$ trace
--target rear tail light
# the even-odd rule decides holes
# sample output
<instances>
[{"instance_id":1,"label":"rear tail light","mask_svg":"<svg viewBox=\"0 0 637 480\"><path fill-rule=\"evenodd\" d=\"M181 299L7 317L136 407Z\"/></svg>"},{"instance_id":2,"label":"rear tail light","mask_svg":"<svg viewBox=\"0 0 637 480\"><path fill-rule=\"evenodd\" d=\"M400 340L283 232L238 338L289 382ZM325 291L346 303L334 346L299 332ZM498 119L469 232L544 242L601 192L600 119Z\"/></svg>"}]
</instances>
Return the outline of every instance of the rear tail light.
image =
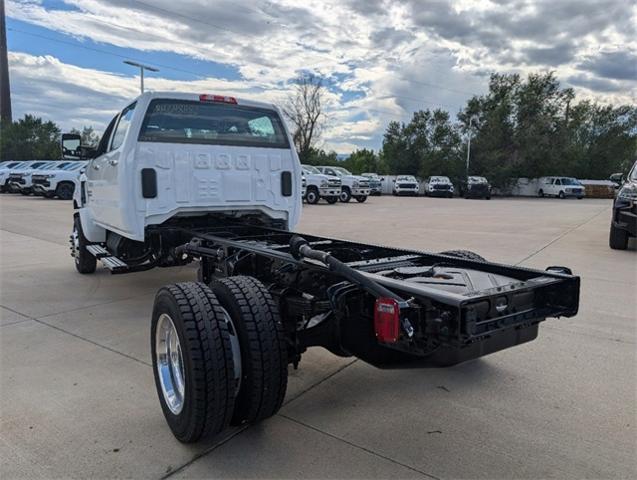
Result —
<instances>
[{"instance_id":1,"label":"rear tail light","mask_svg":"<svg viewBox=\"0 0 637 480\"><path fill-rule=\"evenodd\" d=\"M382 343L395 343L398 339L400 331L400 308L397 301L391 298L378 298L375 303L374 318L374 322L375 334L378 341Z\"/></svg>"},{"instance_id":2,"label":"rear tail light","mask_svg":"<svg viewBox=\"0 0 637 480\"><path fill-rule=\"evenodd\" d=\"M237 101L235 97L218 95L201 94L198 99L203 102L212 102L232 104L237 104Z\"/></svg>"}]
</instances>

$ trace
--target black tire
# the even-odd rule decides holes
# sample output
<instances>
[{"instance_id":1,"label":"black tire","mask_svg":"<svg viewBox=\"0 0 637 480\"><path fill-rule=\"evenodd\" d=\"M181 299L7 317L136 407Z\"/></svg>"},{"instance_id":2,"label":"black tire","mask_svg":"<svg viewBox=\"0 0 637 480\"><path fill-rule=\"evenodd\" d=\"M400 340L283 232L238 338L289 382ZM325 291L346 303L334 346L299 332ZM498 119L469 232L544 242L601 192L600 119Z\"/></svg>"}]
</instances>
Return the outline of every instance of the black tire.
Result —
<instances>
[{"instance_id":1,"label":"black tire","mask_svg":"<svg viewBox=\"0 0 637 480\"><path fill-rule=\"evenodd\" d=\"M565 193L562 191L560 191L558 195L559 198L561 199L565 199Z\"/></svg>"},{"instance_id":2,"label":"black tire","mask_svg":"<svg viewBox=\"0 0 637 480\"><path fill-rule=\"evenodd\" d=\"M211 285L212 290L230 316L236 329L241 349L242 375L240 390L236 398L234 414L231 423L235 425L260 421L276 414L281 407L287 388L287 349L284 330L277 304L265 286L259 281L251 277L243 276L235 276L214 281Z\"/></svg>"},{"instance_id":3,"label":"black tire","mask_svg":"<svg viewBox=\"0 0 637 480\"><path fill-rule=\"evenodd\" d=\"M42 195L46 198L49 199L50 199L54 198L55 194L54 192L47 192Z\"/></svg>"},{"instance_id":4,"label":"black tire","mask_svg":"<svg viewBox=\"0 0 637 480\"><path fill-rule=\"evenodd\" d=\"M56 189L55 194L59 199L64 200L69 200L73 198L75 186L73 183L67 182L61 182Z\"/></svg>"},{"instance_id":5,"label":"black tire","mask_svg":"<svg viewBox=\"0 0 637 480\"><path fill-rule=\"evenodd\" d=\"M452 250L440 252L441 255L445 255L463 259L471 260L475 261L486 262L486 259L478 254L477 253L465 250Z\"/></svg>"},{"instance_id":6,"label":"black tire","mask_svg":"<svg viewBox=\"0 0 637 480\"><path fill-rule=\"evenodd\" d=\"M315 204L319 202L320 198L318 190L314 187L308 187L306 194L306 202L309 204Z\"/></svg>"},{"instance_id":7,"label":"black tire","mask_svg":"<svg viewBox=\"0 0 637 480\"><path fill-rule=\"evenodd\" d=\"M453 193L448 193L447 196L447 198L453 198Z\"/></svg>"},{"instance_id":8,"label":"black tire","mask_svg":"<svg viewBox=\"0 0 637 480\"><path fill-rule=\"evenodd\" d=\"M617 228L611 224L610 230L609 241L609 245L611 249L622 250L626 250L628 246L629 236L627 231L622 229Z\"/></svg>"},{"instance_id":9,"label":"black tire","mask_svg":"<svg viewBox=\"0 0 637 480\"><path fill-rule=\"evenodd\" d=\"M357 202L362 203L364 203L367 199L369 197L365 196L356 196L355 198Z\"/></svg>"},{"instance_id":10,"label":"black tire","mask_svg":"<svg viewBox=\"0 0 637 480\"><path fill-rule=\"evenodd\" d=\"M544 196L544 193L542 189L541 188L538 192L538 196L541 198L545 197Z\"/></svg>"},{"instance_id":11,"label":"black tire","mask_svg":"<svg viewBox=\"0 0 637 480\"><path fill-rule=\"evenodd\" d=\"M350 191L349 188L342 188L339 196L339 200L344 203L348 203L351 200L352 196Z\"/></svg>"},{"instance_id":12,"label":"black tire","mask_svg":"<svg viewBox=\"0 0 637 480\"><path fill-rule=\"evenodd\" d=\"M74 220L73 231L70 238L72 255L74 257L76 270L82 274L87 274L94 273L96 269L97 261L95 257L91 254L90 254L86 248L89 243L83 233L79 215L75 215Z\"/></svg>"},{"instance_id":13,"label":"black tire","mask_svg":"<svg viewBox=\"0 0 637 480\"><path fill-rule=\"evenodd\" d=\"M328 204L334 204L338 202L339 198L337 197L325 197L325 201L326 200Z\"/></svg>"},{"instance_id":14,"label":"black tire","mask_svg":"<svg viewBox=\"0 0 637 480\"><path fill-rule=\"evenodd\" d=\"M151 327L151 348L155 383L161 407L167 422L174 436L181 442L190 443L218 434L229 425L233 410L236 383L230 338L223 310L209 287L202 283L188 282L168 285L161 288L155 298ZM181 350L184 379L183 408L177 413L173 413L165 400L158 371L157 348L156 334L159 319L162 314L168 315L177 332Z\"/></svg>"},{"instance_id":15,"label":"black tire","mask_svg":"<svg viewBox=\"0 0 637 480\"><path fill-rule=\"evenodd\" d=\"M489 196L484 197L486 198L486 200L490 200L491 198L490 194Z\"/></svg>"},{"instance_id":16,"label":"black tire","mask_svg":"<svg viewBox=\"0 0 637 480\"><path fill-rule=\"evenodd\" d=\"M26 196L30 196L32 192L30 191L32 190L22 189L21 188L20 193L21 195Z\"/></svg>"}]
</instances>

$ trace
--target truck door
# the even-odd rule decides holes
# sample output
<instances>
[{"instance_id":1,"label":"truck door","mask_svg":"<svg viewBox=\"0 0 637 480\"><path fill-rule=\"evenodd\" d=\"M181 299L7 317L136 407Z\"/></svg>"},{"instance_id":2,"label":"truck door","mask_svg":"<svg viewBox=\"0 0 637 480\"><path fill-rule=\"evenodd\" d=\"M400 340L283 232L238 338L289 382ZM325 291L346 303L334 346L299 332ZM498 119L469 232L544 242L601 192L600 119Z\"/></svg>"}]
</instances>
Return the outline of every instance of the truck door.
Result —
<instances>
[{"instance_id":1,"label":"truck door","mask_svg":"<svg viewBox=\"0 0 637 480\"><path fill-rule=\"evenodd\" d=\"M97 158L93 159L89 168L90 176L87 171L90 192L89 205L93 211L93 217L98 224L107 227L119 227L123 216L121 209L125 208L122 204L120 194L120 185L121 181L119 177L121 169L120 164L124 142L129 129L135 106L135 102L124 109L114 122L112 133L104 146L105 152Z\"/></svg>"}]
</instances>

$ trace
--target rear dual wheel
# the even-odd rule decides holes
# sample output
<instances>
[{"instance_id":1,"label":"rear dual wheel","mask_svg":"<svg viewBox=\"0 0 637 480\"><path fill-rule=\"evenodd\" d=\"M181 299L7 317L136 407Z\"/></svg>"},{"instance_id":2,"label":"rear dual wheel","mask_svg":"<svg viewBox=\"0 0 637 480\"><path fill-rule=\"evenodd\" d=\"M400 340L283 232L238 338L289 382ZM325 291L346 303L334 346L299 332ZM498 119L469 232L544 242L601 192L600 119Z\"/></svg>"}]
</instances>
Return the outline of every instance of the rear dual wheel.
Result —
<instances>
[{"instance_id":1,"label":"rear dual wheel","mask_svg":"<svg viewBox=\"0 0 637 480\"><path fill-rule=\"evenodd\" d=\"M356 196L355 198L357 202L362 203L363 203L367 200L367 196Z\"/></svg>"},{"instance_id":2,"label":"rear dual wheel","mask_svg":"<svg viewBox=\"0 0 637 480\"><path fill-rule=\"evenodd\" d=\"M235 425L262 420L275 414L282 404L287 385L287 346L277 306L266 287L256 279L249 277L230 277L212 283L210 287L202 283L181 283L163 287L156 296L151 329L151 343L155 381L162 410L173 433L178 440L188 443L215 435L231 424Z\"/></svg>"}]
</instances>

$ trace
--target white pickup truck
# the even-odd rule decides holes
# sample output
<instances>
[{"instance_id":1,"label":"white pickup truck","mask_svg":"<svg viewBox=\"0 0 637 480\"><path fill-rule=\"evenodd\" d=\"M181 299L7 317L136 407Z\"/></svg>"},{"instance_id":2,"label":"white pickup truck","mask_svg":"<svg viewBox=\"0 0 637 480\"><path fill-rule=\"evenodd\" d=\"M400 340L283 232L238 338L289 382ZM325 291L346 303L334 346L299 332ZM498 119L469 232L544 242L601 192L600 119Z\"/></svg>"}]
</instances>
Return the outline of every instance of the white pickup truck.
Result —
<instances>
[{"instance_id":1,"label":"white pickup truck","mask_svg":"<svg viewBox=\"0 0 637 480\"><path fill-rule=\"evenodd\" d=\"M335 204L338 200L341 193L341 181L339 177L322 174L316 167L309 165L302 165L303 175L306 180L306 188L304 198L308 204L317 204L321 198L326 200L330 204Z\"/></svg>"},{"instance_id":2,"label":"white pickup truck","mask_svg":"<svg viewBox=\"0 0 637 480\"><path fill-rule=\"evenodd\" d=\"M90 159L75 195L71 251L80 274L94 273L98 260L115 275L198 262L197 281L173 283L160 288L155 297L150 327L153 370L159 403L169 427L178 440L189 443L214 435L230 425L253 423L272 416L279 410L286 395L288 364L297 366L308 347L321 346L340 356L354 356L379 367L446 367L535 339L545 317L577 314L580 279L561 266L542 271L491 263L466 250L430 253L293 233L301 212L301 166L280 112L274 105L209 94L144 93L113 117L96 151L81 149ZM64 151L78 151L70 144Z\"/></svg>"},{"instance_id":3,"label":"white pickup truck","mask_svg":"<svg viewBox=\"0 0 637 480\"><path fill-rule=\"evenodd\" d=\"M18 169L22 168L29 162L23 161L4 161L0 163L0 193L9 192L9 181L8 179L11 172Z\"/></svg>"},{"instance_id":4,"label":"white pickup truck","mask_svg":"<svg viewBox=\"0 0 637 480\"><path fill-rule=\"evenodd\" d=\"M361 203L365 202L370 193L369 179L365 177L354 175L343 167L329 166L321 166L317 167L323 174L339 178L342 184L340 196L339 197L340 201L345 203L349 202L352 197Z\"/></svg>"},{"instance_id":5,"label":"white pickup truck","mask_svg":"<svg viewBox=\"0 0 637 480\"><path fill-rule=\"evenodd\" d=\"M47 198L52 198L56 197L62 200L72 200L75 189L79 187L79 179L81 170L87 163L83 161L70 161L60 163L33 173L31 176L31 189L34 194L43 196Z\"/></svg>"},{"instance_id":6,"label":"white pickup truck","mask_svg":"<svg viewBox=\"0 0 637 480\"><path fill-rule=\"evenodd\" d=\"M454 194L454 186L449 177L443 176L431 176L426 179L424 183L424 192L425 196L436 196L443 197L452 198Z\"/></svg>"}]
</instances>

